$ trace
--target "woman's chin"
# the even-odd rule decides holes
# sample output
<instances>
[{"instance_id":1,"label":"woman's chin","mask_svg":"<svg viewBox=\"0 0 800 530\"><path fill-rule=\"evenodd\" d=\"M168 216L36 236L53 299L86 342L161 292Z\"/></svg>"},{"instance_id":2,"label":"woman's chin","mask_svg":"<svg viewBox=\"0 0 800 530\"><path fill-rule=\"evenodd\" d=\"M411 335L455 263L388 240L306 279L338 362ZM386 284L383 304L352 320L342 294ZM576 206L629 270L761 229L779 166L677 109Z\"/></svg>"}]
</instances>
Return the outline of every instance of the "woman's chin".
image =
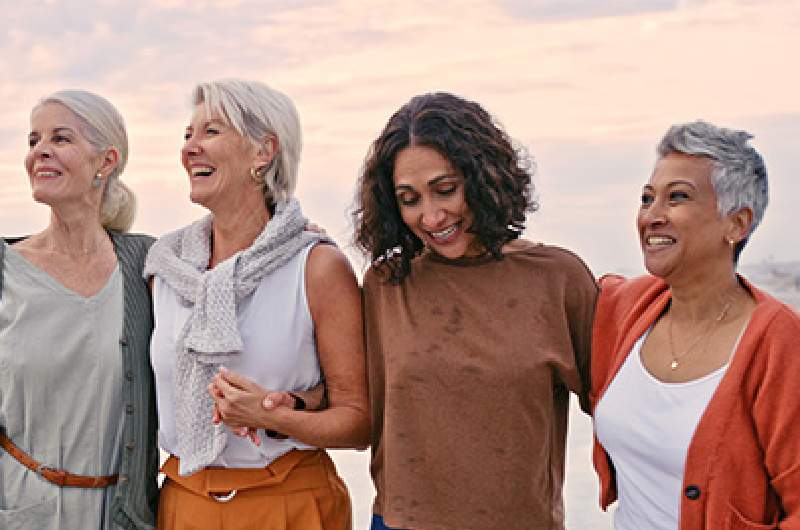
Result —
<instances>
[{"instance_id":1,"label":"woman's chin","mask_svg":"<svg viewBox=\"0 0 800 530\"><path fill-rule=\"evenodd\" d=\"M433 242L429 242L429 246L435 253L444 258L451 260L455 260L470 256L470 248L469 241L462 237L463 238L458 238L454 241L443 244Z\"/></svg>"},{"instance_id":2,"label":"woman's chin","mask_svg":"<svg viewBox=\"0 0 800 530\"><path fill-rule=\"evenodd\" d=\"M54 192L54 190L43 187L34 187L32 190L32 197L35 202L46 205L51 207L56 206L65 200L59 193Z\"/></svg>"},{"instance_id":3,"label":"woman's chin","mask_svg":"<svg viewBox=\"0 0 800 530\"><path fill-rule=\"evenodd\" d=\"M645 258L644 263L645 268L650 275L666 280L674 270L675 267L671 264L658 260L649 259Z\"/></svg>"},{"instance_id":4,"label":"woman's chin","mask_svg":"<svg viewBox=\"0 0 800 530\"><path fill-rule=\"evenodd\" d=\"M202 192L198 190L190 190L189 197L190 202L199 206L206 208L208 208L207 203L208 205L209 194Z\"/></svg>"}]
</instances>

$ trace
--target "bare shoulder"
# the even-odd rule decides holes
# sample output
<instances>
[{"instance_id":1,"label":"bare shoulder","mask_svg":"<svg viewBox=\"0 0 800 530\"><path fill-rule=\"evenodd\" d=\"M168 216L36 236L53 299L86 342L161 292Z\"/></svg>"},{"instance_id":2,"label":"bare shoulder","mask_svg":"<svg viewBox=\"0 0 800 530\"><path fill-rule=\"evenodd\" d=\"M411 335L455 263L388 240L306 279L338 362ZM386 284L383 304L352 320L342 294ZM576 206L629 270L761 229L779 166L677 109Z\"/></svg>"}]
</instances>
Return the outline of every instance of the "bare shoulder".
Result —
<instances>
[{"instance_id":1,"label":"bare shoulder","mask_svg":"<svg viewBox=\"0 0 800 530\"><path fill-rule=\"evenodd\" d=\"M328 244L317 244L310 250L306 267L307 280L311 280L317 278L325 278L331 275L339 275L354 276L352 267L348 259L342 251L334 245Z\"/></svg>"},{"instance_id":2,"label":"bare shoulder","mask_svg":"<svg viewBox=\"0 0 800 530\"><path fill-rule=\"evenodd\" d=\"M342 288L349 289L357 288L357 281L351 265L345 254L334 245L326 244L317 244L310 250L306 266L306 285L309 298L312 302L316 299L325 298L329 295L333 295Z\"/></svg>"},{"instance_id":3,"label":"bare shoulder","mask_svg":"<svg viewBox=\"0 0 800 530\"><path fill-rule=\"evenodd\" d=\"M326 322L335 324L349 315L355 318L361 319L361 293L355 275L348 259L337 247L327 244L317 244L309 253L306 268L306 290L309 307L316 325L320 325Z\"/></svg>"}]
</instances>

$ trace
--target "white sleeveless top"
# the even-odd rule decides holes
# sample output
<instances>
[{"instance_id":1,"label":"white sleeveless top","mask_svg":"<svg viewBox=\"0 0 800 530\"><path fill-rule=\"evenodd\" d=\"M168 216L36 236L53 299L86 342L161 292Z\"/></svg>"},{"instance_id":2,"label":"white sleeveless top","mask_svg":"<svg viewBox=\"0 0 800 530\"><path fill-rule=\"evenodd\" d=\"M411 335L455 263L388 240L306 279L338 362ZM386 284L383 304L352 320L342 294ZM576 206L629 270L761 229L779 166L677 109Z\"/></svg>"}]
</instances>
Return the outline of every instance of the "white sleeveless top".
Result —
<instances>
[{"instance_id":1,"label":"white sleeveless top","mask_svg":"<svg viewBox=\"0 0 800 530\"><path fill-rule=\"evenodd\" d=\"M276 271L266 276L254 292L238 304L237 311L238 328L244 344L243 351L225 364L226 368L249 378L268 390L292 391L307 390L320 382L320 371L314 334L313 322L308 305L305 287L305 272L308 255L313 246L309 246ZM176 339L191 313L167 283L155 276L153 297L155 325L151 343L151 360L155 375L157 404L159 419L159 444L163 450L176 456L177 442L175 415L173 374L175 362ZM251 467L263 467L294 448L309 449L313 447L292 439L277 440L266 436L264 430L259 430L262 444L258 448L250 439L236 436L225 426L228 435L226 448L211 465L236 468Z\"/></svg>"},{"instance_id":2,"label":"white sleeveless top","mask_svg":"<svg viewBox=\"0 0 800 530\"><path fill-rule=\"evenodd\" d=\"M665 383L654 377L642 364L640 352L649 330L636 343L622 366L596 407L594 419L595 430L599 441L610 456L614 465L618 495L618 506L614 516L614 530L677 530L679 526L680 506L686 454L697 425L718 385L728 368L728 364L700 378L685 383Z\"/></svg>"}]
</instances>

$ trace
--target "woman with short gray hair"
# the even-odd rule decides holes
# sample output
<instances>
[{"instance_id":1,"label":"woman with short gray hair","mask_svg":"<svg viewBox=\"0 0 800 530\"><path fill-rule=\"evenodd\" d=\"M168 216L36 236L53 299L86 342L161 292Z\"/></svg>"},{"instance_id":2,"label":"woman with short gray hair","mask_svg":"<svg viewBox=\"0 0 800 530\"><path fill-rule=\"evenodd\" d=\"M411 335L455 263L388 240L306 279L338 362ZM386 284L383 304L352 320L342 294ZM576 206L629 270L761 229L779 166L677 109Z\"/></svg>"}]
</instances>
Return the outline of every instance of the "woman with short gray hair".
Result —
<instances>
[{"instance_id":1,"label":"woman with short gray hair","mask_svg":"<svg viewBox=\"0 0 800 530\"><path fill-rule=\"evenodd\" d=\"M611 275L602 277L592 347L592 403L596 436L594 462L600 478L602 508L618 500L614 522L615 530L786 529L800 529L800 394L796 382L800 369L797 341L800 336L800 316L790 308L755 287L735 271L743 247L763 217L768 200L767 173L761 156L748 142L750 134L699 121L671 127L659 144L656 166L643 190L637 225L646 268L651 275L630 280Z\"/></svg>"},{"instance_id":2,"label":"woman with short gray hair","mask_svg":"<svg viewBox=\"0 0 800 530\"><path fill-rule=\"evenodd\" d=\"M158 452L155 443L156 419L148 351L152 322L149 291L142 277L144 258L153 238L128 233L136 209L132 192L119 180L127 158L128 144L123 119L108 100L84 90L63 90L45 97L33 108L25 162L34 200L50 207L50 222L44 230L28 237L2 241L0 247L0 446L5 454L0 457L0 529L153 529L156 513Z\"/></svg>"},{"instance_id":3,"label":"woman with short gray hair","mask_svg":"<svg viewBox=\"0 0 800 530\"><path fill-rule=\"evenodd\" d=\"M321 234L305 231L306 220L294 195L301 144L300 122L291 99L262 83L251 81L223 80L198 85L193 92L194 112L186 132L181 158L190 182L190 199L211 211L206 217L161 238L150 251L145 273L153 279L155 326L151 346L156 382L161 447L171 455L162 469L167 476L161 494L157 527L162 530L190 528L215 530L276 527L288 530L344 530L351 527L349 494L323 447L364 447L369 437L360 292L347 258ZM310 413L315 408L300 392L320 385L324 371L329 404L324 410Z\"/></svg>"},{"instance_id":4,"label":"woman with short gray hair","mask_svg":"<svg viewBox=\"0 0 800 530\"><path fill-rule=\"evenodd\" d=\"M712 165L711 180L716 196L718 212L721 217L744 207L749 208L753 214L748 234L735 245L734 259L737 261L752 232L756 229L761 222L768 202L768 191L767 172L762 157L748 142L753 137L744 131L720 128L702 120L690 123L671 127L662 139L657 150L659 157L663 158L672 153L677 153L708 158Z\"/></svg>"}]
</instances>

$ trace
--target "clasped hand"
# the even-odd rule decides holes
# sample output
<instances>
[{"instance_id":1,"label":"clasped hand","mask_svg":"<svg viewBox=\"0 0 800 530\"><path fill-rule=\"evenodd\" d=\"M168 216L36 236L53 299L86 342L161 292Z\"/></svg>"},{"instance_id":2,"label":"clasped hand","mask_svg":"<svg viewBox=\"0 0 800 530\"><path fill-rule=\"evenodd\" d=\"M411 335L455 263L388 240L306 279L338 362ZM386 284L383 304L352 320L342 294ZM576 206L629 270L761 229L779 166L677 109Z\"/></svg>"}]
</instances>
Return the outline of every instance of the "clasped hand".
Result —
<instances>
[{"instance_id":1,"label":"clasped hand","mask_svg":"<svg viewBox=\"0 0 800 530\"><path fill-rule=\"evenodd\" d=\"M295 399L287 392L269 391L247 378L221 367L208 386L208 390L215 403L212 418L212 422L216 424L222 422L230 428L236 435L250 438L256 446L260 446L261 440L257 433L259 427L272 427L266 425L277 409L281 407L292 409Z\"/></svg>"}]
</instances>

